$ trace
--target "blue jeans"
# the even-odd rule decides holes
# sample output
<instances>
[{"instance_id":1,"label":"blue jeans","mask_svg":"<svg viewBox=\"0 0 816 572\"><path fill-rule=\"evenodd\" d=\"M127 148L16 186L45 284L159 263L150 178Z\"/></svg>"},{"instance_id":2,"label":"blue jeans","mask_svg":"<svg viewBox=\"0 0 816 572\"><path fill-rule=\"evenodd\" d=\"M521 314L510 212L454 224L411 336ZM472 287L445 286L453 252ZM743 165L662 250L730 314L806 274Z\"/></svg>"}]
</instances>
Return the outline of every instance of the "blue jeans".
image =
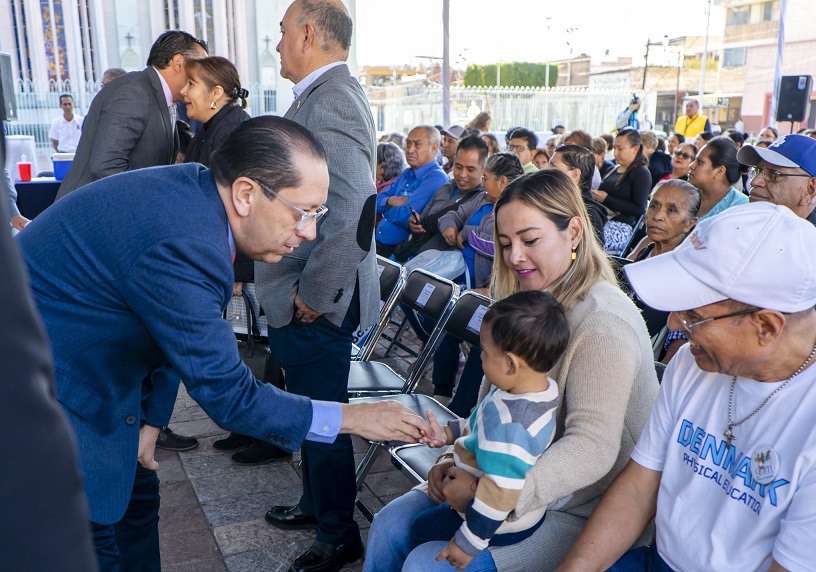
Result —
<instances>
[{"instance_id":1,"label":"blue jeans","mask_svg":"<svg viewBox=\"0 0 816 572\"><path fill-rule=\"evenodd\" d=\"M656 542L653 542L651 546L645 546L633 549L624 554L607 572L674 572L660 556L657 550Z\"/></svg>"},{"instance_id":2,"label":"blue jeans","mask_svg":"<svg viewBox=\"0 0 816 572\"><path fill-rule=\"evenodd\" d=\"M366 558L363 572L451 572L456 569L445 560L438 562L434 558L447 546L448 541L427 542L411 551L409 533L412 521L420 513L437 505L422 491L410 491L386 505L375 517L369 534ZM496 568L489 550L484 550L474 558L466 569L467 572L496 572Z\"/></svg>"}]
</instances>

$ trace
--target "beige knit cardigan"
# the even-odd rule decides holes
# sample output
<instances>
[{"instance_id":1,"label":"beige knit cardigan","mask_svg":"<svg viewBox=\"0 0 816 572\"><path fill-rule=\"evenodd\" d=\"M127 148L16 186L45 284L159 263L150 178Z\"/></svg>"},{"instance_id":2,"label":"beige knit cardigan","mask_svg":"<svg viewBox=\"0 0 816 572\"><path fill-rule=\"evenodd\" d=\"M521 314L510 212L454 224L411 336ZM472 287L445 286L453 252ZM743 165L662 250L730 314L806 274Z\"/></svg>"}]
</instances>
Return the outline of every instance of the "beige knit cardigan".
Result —
<instances>
[{"instance_id":1,"label":"beige knit cardigan","mask_svg":"<svg viewBox=\"0 0 816 572\"><path fill-rule=\"evenodd\" d=\"M561 397L554 441L529 472L517 506L510 519L541 506L549 505L544 522L531 537L512 546L489 548L499 571L545 571L555 569L569 550L599 498L626 464L649 415L658 390L650 339L644 322L638 310L616 285L599 281L589 292L588 296L566 311L571 333L570 341L564 355L549 375L558 385ZM481 390L483 399L489 387L484 382Z\"/></svg>"}]
</instances>

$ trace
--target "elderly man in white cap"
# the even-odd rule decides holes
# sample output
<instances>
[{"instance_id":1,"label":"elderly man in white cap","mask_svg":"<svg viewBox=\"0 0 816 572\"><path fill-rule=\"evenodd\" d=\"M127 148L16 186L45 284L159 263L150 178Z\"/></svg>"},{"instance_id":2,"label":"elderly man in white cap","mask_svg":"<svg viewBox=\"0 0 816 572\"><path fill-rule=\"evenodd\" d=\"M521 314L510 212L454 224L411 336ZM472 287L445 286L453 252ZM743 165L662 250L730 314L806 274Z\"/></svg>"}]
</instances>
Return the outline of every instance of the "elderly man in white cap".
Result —
<instances>
[{"instance_id":1,"label":"elderly man in white cap","mask_svg":"<svg viewBox=\"0 0 816 572\"><path fill-rule=\"evenodd\" d=\"M751 188L749 200L753 202L765 202L786 206L799 216L816 225L816 152L816 140L804 135L791 134L780 137L767 148L746 145L741 148L737 156L742 164L750 166L749 177Z\"/></svg>"},{"instance_id":2,"label":"elderly man in white cap","mask_svg":"<svg viewBox=\"0 0 816 572\"><path fill-rule=\"evenodd\" d=\"M625 267L635 292L651 307L670 312L670 327L686 330L689 341L668 365L654 409L629 462L598 505L560 570L627 570L761 571L816 570L816 367L812 367L816 353L816 229L787 208L767 203L736 207L702 223L674 252ZM650 546L629 550L654 517L657 541Z\"/></svg>"}]
</instances>

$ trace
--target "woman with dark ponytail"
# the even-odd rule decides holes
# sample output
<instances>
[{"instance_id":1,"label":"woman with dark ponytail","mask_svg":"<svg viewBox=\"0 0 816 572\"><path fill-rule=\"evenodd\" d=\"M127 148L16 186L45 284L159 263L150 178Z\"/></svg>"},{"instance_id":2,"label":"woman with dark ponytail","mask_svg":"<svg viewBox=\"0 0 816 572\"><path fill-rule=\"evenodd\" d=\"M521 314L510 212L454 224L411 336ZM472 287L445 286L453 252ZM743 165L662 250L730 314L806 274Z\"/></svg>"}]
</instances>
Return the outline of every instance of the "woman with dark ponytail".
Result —
<instances>
[{"instance_id":1,"label":"woman with dark ponytail","mask_svg":"<svg viewBox=\"0 0 816 572\"><path fill-rule=\"evenodd\" d=\"M644 154L640 133L633 128L625 128L619 131L614 141L613 150L617 165L602 181L598 190L592 190L593 198L607 207L614 215L604 227L605 249L609 251L621 251L628 242L636 222L645 211L652 184L651 174L646 166L648 162Z\"/></svg>"},{"instance_id":2,"label":"woman with dark ponytail","mask_svg":"<svg viewBox=\"0 0 816 572\"><path fill-rule=\"evenodd\" d=\"M244 110L247 104L248 91L241 87L238 71L230 61L222 57L215 56L199 59L187 59L186 66L189 82L181 92L186 106L188 117L203 122L203 128L196 133L188 147L185 162L196 162L209 166L210 156L226 139L238 125L250 117Z\"/></svg>"},{"instance_id":3,"label":"woman with dark ponytail","mask_svg":"<svg viewBox=\"0 0 816 572\"><path fill-rule=\"evenodd\" d=\"M748 203L748 197L732 186L740 180L740 164L737 158L737 146L729 137L720 136L712 139L701 149L696 158L690 165L689 182L700 190L701 203L698 213L698 223L725 210L730 207Z\"/></svg>"}]
</instances>

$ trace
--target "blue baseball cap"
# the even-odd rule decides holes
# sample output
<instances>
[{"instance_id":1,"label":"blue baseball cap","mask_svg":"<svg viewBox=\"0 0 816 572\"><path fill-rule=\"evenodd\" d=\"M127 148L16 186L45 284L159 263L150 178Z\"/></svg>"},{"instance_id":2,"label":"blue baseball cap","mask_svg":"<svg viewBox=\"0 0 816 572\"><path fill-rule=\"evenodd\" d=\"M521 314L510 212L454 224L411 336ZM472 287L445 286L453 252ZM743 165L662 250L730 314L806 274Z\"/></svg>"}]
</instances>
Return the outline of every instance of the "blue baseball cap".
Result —
<instances>
[{"instance_id":1,"label":"blue baseball cap","mask_svg":"<svg viewBox=\"0 0 816 572\"><path fill-rule=\"evenodd\" d=\"M774 166L789 168L801 168L816 178L816 140L808 136L796 134L788 134L780 137L767 148L758 147L750 145L743 146L739 151L737 157L740 163L750 166L755 166L762 160Z\"/></svg>"}]
</instances>

